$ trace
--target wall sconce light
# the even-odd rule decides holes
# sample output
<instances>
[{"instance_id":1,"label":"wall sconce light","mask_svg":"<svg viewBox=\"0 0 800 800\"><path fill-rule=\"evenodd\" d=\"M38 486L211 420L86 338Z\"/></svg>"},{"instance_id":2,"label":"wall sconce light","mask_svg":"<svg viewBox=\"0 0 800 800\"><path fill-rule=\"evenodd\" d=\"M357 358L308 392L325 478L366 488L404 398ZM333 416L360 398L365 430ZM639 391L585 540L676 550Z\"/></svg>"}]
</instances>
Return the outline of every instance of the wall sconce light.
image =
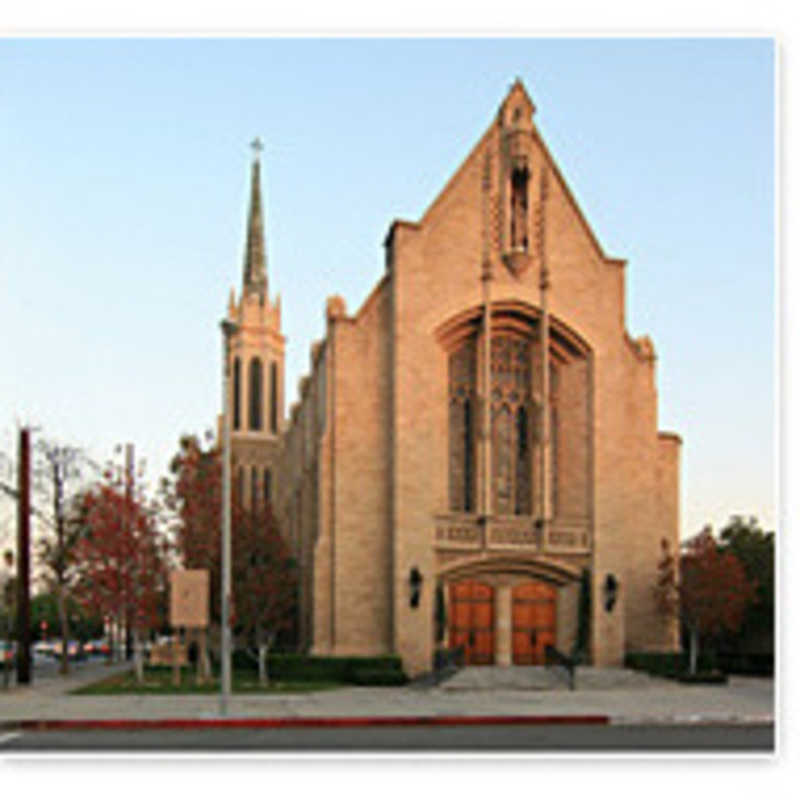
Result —
<instances>
[{"instance_id":1,"label":"wall sconce light","mask_svg":"<svg viewBox=\"0 0 800 800\"><path fill-rule=\"evenodd\" d=\"M619 588L619 583L616 577L609 572L606 576L603 589L604 599L604 607L607 612L611 612L617 600Z\"/></svg>"},{"instance_id":2,"label":"wall sconce light","mask_svg":"<svg viewBox=\"0 0 800 800\"><path fill-rule=\"evenodd\" d=\"M410 596L410 606L414 608L418 607L419 603L423 578L422 574L416 566L413 566L410 570L409 576Z\"/></svg>"}]
</instances>

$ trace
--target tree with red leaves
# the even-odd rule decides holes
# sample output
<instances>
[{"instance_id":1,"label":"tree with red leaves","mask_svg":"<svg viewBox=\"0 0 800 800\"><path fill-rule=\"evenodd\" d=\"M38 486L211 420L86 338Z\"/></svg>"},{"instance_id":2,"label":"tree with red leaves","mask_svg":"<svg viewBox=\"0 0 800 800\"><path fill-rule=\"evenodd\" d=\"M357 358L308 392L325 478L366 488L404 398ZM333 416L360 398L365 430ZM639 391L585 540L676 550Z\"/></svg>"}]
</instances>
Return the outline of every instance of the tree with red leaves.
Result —
<instances>
[{"instance_id":1,"label":"tree with red leaves","mask_svg":"<svg viewBox=\"0 0 800 800\"><path fill-rule=\"evenodd\" d=\"M258 503L252 508L244 507L238 494L238 486L234 486L232 494L232 550L233 628L236 639L258 663L260 680L266 684L266 658L278 635L294 626L296 610L296 564L281 534L269 503ZM178 453L171 463L172 480L163 486L166 504L176 517L174 530L177 549L187 569L209 569L212 589L211 616L218 625L220 617L221 529L222 464L219 449L203 449L196 437L182 437Z\"/></svg>"},{"instance_id":2,"label":"tree with red leaves","mask_svg":"<svg viewBox=\"0 0 800 800\"><path fill-rule=\"evenodd\" d=\"M81 532L74 550L74 558L79 574L75 593L81 604L121 624L130 623L134 633L136 671L140 682L143 677L141 642L143 631L160 626L167 575L168 545L158 530L153 512L109 469L103 481L81 495L78 501Z\"/></svg>"},{"instance_id":3,"label":"tree with red leaves","mask_svg":"<svg viewBox=\"0 0 800 800\"><path fill-rule=\"evenodd\" d=\"M736 632L740 627L748 607L756 599L756 583L748 580L744 567L734 554L720 549L708 525L698 534L683 544L679 564L670 553L666 541L662 541L662 558L659 564L656 591L660 606L665 613L677 614L688 629L690 637L690 673L695 675L700 644L704 637L719 636L723 631Z\"/></svg>"}]
</instances>

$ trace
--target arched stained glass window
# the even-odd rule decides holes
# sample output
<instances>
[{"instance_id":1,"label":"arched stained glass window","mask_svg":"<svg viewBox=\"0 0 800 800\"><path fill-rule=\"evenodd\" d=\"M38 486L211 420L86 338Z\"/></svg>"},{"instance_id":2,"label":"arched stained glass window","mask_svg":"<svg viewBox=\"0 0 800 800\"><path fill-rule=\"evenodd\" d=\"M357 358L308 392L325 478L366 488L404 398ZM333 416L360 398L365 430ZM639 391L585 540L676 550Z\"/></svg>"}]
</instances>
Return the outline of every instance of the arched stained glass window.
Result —
<instances>
[{"instance_id":1,"label":"arched stained glass window","mask_svg":"<svg viewBox=\"0 0 800 800\"><path fill-rule=\"evenodd\" d=\"M262 370L260 358L255 357L250 360L249 377L249 394L250 398L249 407L249 428L252 430L260 430L262 427Z\"/></svg>"},{"instance_id":2,"label":"arched stained glass window","mask_svg":"<svg viewBox=\"0 0 800 800\"><path fill-rule=\"evenodd\" d=\"M530 335L500 329L492 338L490 371L491 513L499 515L528 515L541 513L541 488L539 482L541 450L541 412L534 399L534 386L536 343ZM448 417L449 431L449 507L451 511L474 512L477 507L477 429L480 415L477 389L478 363L481 356L478 337L473 335L449 355ZM553 409L551 413L551 451L548 455L552 506L557 502L557 472L558 464L557 417ZM553 387L558 376L550 373ZM551 410L555 406L551 394Z\"/></svg>"},{"instance_id":3,"label":"arched stained glass window","mask_svg":"<svg viewBox=\"0 0 800 800\"><path fill-rule=\"evenodd\" d=\"M532 514L531 481L532 456L530 444L530 430L528 409L532 401L531 392L531 341L526 338L501 334L492 340L491 374L493 490L492 512L498 514Z\"/></svg>"},{"instance_id":4,"label":"arched stained glass window","mask_svg":"<svg viewBox=\"0 0 800 800\"><path fill-rule=\"evenodd\" d=\"M449 449L450 471L450 509L454 511L463 511L470 512L475 510L474 425L474 414L476 391L476 349L474 336L468 340L449 357Z\"/></svg>"},{"instance_id":5,"label":"arched stained glass window","mask_svg":"<svg viewBox=\"0 0 800 800\"><path fill-rule=\"evenodd\" d=\"M273 361L270 366L270 431L277 434L278 420L278 376L277 363Z\"/></svg>"},{"instance_id":6,"label":"arched stained glass window","mask_svg":"<svg viewBox=\"0 0 800 800\"><path fill-rule=\"evenodd\" d=\"M517 408L516 421L516 445L517 449L516 468L516 486L514 514L531 514L531 458L529 442L528 412L526 406L521 405Z\"/></svg>"},{"instance_id":7,"label":"arched stained glass window","mask_svg":"<svg viewBox=\"0 0 800 800\"><path fill-rule=\"evenodd\" d=\"M240 359L236 357L233 364L233 430L239 430L241 426L241 367Z\"/></svg>"}]
</instances>

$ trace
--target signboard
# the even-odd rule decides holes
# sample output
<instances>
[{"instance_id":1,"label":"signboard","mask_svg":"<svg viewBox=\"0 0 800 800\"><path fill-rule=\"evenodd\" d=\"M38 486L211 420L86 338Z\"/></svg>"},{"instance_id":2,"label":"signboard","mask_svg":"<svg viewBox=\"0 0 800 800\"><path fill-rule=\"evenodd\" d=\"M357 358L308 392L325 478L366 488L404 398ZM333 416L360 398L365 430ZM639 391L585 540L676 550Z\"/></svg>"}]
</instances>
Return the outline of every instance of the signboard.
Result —
<instances>
[{"instance_id":1,"label":"signboard","mask_svg":"<svg viewBox=\"0 0 800 800\"><path fill-rule=\"evenodd\" d=\"M170 579L170 623L172 627L203 628L208 625L209 593L209 577L208 570L202 569L195 570L176 570L171 572Z\"/></svg>"}]
</instances>

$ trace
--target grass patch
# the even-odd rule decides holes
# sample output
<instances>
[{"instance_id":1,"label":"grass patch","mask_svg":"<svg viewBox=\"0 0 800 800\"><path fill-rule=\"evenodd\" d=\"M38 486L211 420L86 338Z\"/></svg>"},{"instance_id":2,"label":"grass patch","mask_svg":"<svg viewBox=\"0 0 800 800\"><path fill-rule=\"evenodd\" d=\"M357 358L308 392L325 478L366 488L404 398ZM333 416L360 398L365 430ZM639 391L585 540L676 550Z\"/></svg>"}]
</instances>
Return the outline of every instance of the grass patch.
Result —
<instances>
[{"instance_id":1,"label":"grass patch","mask_svg":"<svg viewBox=\"0 0 800 800\"><path fill-rule=\"evenodd\" d=\"M145 668L143 684L137 683L134 669L116 674L69 692L74 695L175 694L216 694L220 692L219 676L215 675L208 683L197 685L194 670L182 669L180 686L173 686L171 668ZM232 678L233 693L291 693L316 691L337 688L343 684L329 681L271 681L267 688L259 685L257 673L250 671L234 671Z\"/></svg>"}]
</instances>

